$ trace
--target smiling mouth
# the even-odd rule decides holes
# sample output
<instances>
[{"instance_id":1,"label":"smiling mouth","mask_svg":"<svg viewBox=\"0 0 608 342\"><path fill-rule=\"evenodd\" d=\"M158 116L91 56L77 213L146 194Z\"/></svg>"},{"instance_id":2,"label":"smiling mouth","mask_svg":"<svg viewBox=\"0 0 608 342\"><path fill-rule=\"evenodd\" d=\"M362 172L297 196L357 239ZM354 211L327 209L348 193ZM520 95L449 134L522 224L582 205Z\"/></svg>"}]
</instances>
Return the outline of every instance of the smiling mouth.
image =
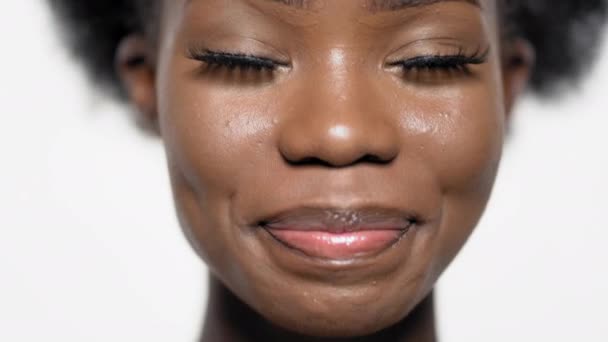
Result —
<instances>
[{"instance_id":1,"label":"smiling mouth","mask_svg":"<svg viewBox=\"0 0 608 342\"><path fill-rule=\"evenodd\" d=\"M400 211L380 208L350 209L322 208L302 208L282 213L270 219L262 221L259 225L284 247L309 257L328 260L340 261L371 257L379 254L397 244L415 224L417 220L414 216Z\"/></svg>"}]
</instances>

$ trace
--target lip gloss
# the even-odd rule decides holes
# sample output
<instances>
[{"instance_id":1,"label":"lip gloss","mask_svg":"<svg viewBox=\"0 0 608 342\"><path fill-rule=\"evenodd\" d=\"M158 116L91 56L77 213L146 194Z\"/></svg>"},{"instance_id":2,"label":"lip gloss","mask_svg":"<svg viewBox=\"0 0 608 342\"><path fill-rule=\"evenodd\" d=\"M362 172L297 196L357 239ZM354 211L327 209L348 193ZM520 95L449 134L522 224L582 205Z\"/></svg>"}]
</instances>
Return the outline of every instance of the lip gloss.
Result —
<instances>
[{"instance_id":1,"label":"lip gloss","mask_svg":"<svg viewBox=\"0 0 608 342\"><path fill-rule=\"evenodd\" d=\"M363 230L338 233L334 233L327 231L303 230L277 229L267 229L273 237L288 246L300 251L309 256L328 259L351 259L363 255L371 255L389 247L395 243L405 234L406 230L402 229L385 229Z\"/></svg>"}]
</instances>

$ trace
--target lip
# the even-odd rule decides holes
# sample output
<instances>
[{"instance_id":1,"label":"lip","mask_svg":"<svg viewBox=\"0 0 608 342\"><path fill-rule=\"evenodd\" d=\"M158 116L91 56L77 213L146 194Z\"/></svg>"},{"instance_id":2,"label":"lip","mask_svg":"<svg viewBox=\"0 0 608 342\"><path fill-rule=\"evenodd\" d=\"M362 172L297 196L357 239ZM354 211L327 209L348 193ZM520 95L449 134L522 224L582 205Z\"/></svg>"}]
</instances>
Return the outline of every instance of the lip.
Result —
<instances>
[{"instance_id":1,"label":"lip","mask_svg":"<svg viewBox=\"0 0 608 342\"><path fill-rule=\"evenodd\" d=\"M369 258L378 255L387 250L399 242L417 221L416 216L404 211L379 207L352 208L314 207L302 207L296 209L285 211L261 221L258 225L263 228L278 242L284 247L298 254L317 259L332 261L340 261Z\"/></svg>"}]
</instances>

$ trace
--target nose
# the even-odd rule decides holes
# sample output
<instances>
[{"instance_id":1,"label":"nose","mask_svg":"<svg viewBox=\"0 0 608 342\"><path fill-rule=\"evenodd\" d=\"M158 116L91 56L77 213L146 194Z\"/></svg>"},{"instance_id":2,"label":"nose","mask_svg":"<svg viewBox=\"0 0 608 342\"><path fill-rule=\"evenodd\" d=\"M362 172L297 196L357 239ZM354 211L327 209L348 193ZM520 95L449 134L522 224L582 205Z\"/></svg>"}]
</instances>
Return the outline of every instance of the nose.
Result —
<instances>
[{"instance_id":1,"label":"nose","mask_svg":"<svg viewBox=\"0 0 608 342\"><path fill-rule=\"evenodd\" d=\"M390 163L399 153L398 125L388 112L387 101L383 101L382 92L373 80L366 80L359 71L350 72L345 68L337 72L335 67L325 72L316 71L307 73L318 76L307 80L290 100L289 115L281 126L278 145L280 152L287 162L297 165L314 163L334 167L345 167L360 163L370 163L383 164Z\"/></svg>"}]
</instances>

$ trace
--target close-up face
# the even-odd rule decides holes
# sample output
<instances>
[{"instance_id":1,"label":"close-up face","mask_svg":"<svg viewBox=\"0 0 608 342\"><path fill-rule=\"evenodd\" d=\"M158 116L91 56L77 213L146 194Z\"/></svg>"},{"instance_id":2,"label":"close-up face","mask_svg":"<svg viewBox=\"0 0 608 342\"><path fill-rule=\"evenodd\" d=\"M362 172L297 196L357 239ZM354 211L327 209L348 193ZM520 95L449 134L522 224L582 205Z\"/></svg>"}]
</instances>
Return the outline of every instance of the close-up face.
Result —
<instances>
[{"instance_id":1,"label":"close-up face","mask_svg":"<svg viewBox=\"0 0 608 342\"><path fill-rule=\"evenodd\" d=\"M353 336L374 333L401 320L430 293L436 281L472 233L487 204L499 164L511 104L526 75L521 66L505 63L506 48L499 29L500 15L495 1L394 1L390 3L360 0L304 1L234 0L165 1L159 8L154 43L147 71L126 71L124 77L131 98L142 111L151 114L165 146L178 216L187 238L215 276L240 299L271 322L290 330L315 336Z\"/></svg>"}]
</instances>

